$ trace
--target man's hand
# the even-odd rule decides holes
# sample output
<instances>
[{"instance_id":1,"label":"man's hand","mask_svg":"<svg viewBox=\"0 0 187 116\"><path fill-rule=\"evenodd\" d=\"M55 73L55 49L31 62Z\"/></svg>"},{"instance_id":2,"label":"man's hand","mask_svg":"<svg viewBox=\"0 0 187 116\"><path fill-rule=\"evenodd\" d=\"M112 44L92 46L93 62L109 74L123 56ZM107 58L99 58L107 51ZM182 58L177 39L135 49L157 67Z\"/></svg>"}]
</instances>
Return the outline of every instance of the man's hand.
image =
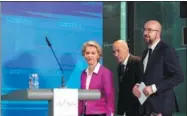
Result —
<instances>
[{"instance_id":1,"label":"man's hand","mask_svg":"<svg viewBox=\"0 0 187 116\"><path fill-rule=\"evenodd\" d=\"M133 88L132 93L133 91L133 93L137 98L141 97L141 94L138 88L139 86L138 82Z\"/></svg>"},{"instance_id":2,"label":"man's hand","mask_svg":"<svg viewBox=\"0 0 187 116\"><path fill-rule=\"evenodd\" d=\"M143 90L144 95L147 96L151 96L149 95L153 94L152 86L146 86Z\"/></svg>"}]
</instances>

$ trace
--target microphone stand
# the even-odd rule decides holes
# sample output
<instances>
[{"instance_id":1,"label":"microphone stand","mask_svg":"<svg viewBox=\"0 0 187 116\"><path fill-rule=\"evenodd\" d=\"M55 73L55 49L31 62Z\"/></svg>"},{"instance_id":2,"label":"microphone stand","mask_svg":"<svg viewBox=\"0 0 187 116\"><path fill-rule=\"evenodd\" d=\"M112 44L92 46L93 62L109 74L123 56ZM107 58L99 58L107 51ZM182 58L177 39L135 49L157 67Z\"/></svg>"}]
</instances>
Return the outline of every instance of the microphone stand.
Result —
<instances>
[{"instance_id":1,"label":"microphone stand","mask_svg":"<svg viewBox=\"0 0 187 116\"><path fill-rule=\"evenodd\" d=\"M50 42L47 37L45 38L47 43L51 50L57 62L62 74L62 81L61 79L62 83L62 88L65 88L65 82L63 74L63 70L60 64L54 51Z\"/></svg>"}]
</instances>

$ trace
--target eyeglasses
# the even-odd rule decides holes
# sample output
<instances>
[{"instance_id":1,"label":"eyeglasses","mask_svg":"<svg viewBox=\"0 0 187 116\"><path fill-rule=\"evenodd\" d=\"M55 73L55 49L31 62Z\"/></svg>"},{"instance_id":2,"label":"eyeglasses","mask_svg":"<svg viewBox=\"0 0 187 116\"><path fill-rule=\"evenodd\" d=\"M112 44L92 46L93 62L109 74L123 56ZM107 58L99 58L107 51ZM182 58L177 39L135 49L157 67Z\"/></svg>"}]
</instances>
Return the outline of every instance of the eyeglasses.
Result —
<instances>
[{"instance_id":1,"label":"eyeglasses","mask_svg":"<svg viewBox=\"0 0 187 116\"><path fill-rule=\"evenodd\" d=\"M160 30L156 30L154 29L149 28L147 29L143 29L142 32L146 32L145 31L149 33L151 33L153 31L158 31Z\"/></svg>"}]
</instances>

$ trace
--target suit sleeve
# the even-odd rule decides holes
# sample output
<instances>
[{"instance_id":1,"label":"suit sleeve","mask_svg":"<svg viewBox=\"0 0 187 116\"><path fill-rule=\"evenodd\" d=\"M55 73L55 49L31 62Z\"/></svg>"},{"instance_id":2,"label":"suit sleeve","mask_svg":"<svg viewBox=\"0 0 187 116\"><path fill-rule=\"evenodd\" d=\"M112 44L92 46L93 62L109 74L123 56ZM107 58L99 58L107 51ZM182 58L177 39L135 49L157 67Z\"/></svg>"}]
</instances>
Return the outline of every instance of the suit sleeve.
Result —
<instances>
[{"instance_id":1,"label":"suit sleeve","mask_svg":"<svg viewBox=\"0 0 187 116\"><path fill-rule=\"evenodd\" d=\"M109 115L110 116L112 115L110 114L115 112L115 101L114 92L113 77L111 72L107 70L103 75L103 79L104 91L107 102L107 106L109 111L107 115L108 116Z\"/></svg>"},{"instance_id":2,"label":"suit sleeve","mask_svg":"<svg viewBox=\"0 0 187 116\"><path fill-rule=\"evenodd\" d=\"M141 61L137 61L135 67L135 82L137 83L141 83L141 81L143 74L143 65Z\"/></svg>"},{"instance_id":3,"label":"suit sleeve","mask_svg":"<svg viewBox=\"0 0 187 116\"><path fill-rule=\"evenodd\" d=\"M177 54L175 50L176 49L171 48L167 48L164 54L164 71L162 71L166 74L162 76L166 76L162 82L156 84L157 92L162 92L168 89L170 89L179 84L184 80L184 76L181 68ZM166 75L167 73L167 77Z\"/></svg>"}]
</instances>

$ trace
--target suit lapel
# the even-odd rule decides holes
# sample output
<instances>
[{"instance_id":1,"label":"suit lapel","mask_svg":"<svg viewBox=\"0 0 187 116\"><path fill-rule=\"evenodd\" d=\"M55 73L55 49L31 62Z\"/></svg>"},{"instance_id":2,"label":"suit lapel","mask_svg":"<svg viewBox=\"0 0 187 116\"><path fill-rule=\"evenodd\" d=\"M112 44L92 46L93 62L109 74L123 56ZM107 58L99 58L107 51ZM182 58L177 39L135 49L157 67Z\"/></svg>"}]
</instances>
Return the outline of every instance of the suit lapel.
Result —
<instances>
[{"instance_id":1,"label":"suit lapel","mask_svg":"<svg viewBox=\"0 0 187 116\"><path fill-rule=\"evenodd\" d=\"M132 56L130 55L125 68L122 73L122 81L123 79L124 78L126 73L129 69L132 59Z\"/></svg>"},{"instance_id":2,"label":"suit lapel","mask_svg":"<svg viewBox=\"0 0 187 116\"><path fill-rule=\"evenodd\" d=\"M132 55L130 55L128 60L127 63L125 70L126 73L129 69L130 65L132 61Z\"/></svg>"},{"instance_id":3,"label":"suit lapel","mask_svg":"<svg viewBox=\"0 0 187 116\"><path fill-rule=\"evenodd\" d=\"M102 66L100 66L99 69L98 73L95 73L93 72L90 82L89 87L89 89L92 89L94 87L95 83L96 83L100 80L97 80L101 77L98 77L98 76L100 72L101 70L102 72Z\"/></svg>"},{"instance_id":4,"label":"suit lapel","mask_svg":"<svg viewBox=\"0 0 187 116\"><path fill-rule=\"evenodd\" d=\"M97 81L94 79L96 79L96 75L97 74L93 73L90 81L89 88L88 86L89 89L92 88L92 84ZM83 82L83 89L86 89L86 84L87 76L86 72L84 72L83 77L82 84Z\"/></svg>"},{"instance_id":5,"label":"suit lapel","mask_svg":"<svg viewBox=\"0 0 187 116\"><path fill-rule=\"evenodd\" d=\"M118 82L120 86L121 80L121 74L122 76L120 68L120 64L119 63L117 68L118 74Z\"/></svg>"},{"instance_id":6,"label":"suit lapel","mask_svg":"<svg viewBox=\"0 0 187 116\"><path fill-rule=\"evenodd\" d=\"M145 58L148 51L148 49L144 50L141 60L143 63L144 58Z\"/></svg>"},{"instance_id":7,"label":"suit lapel","mask_svg":"<svg viewBox=\"0 0 187 116\"><path fill-rule=\"evenodd\" d=\"M82 77L83 75L82 79L83 87L82 85L83 89L86 89L86 78L87 76L85 70L83 74Z\"/></svg>"},{"instance_id":8,"label":"suit lapel","mask_svg":"<svg viewBox=\"0 0 187 116\"><path fill-rule=\"evenodd\" d=\"M93 73L90 81L89 88L89 89L94 88L92 86L96 81L97 77L96 79L96 75L97 74Z\"/></svg>"}]
</instances>

